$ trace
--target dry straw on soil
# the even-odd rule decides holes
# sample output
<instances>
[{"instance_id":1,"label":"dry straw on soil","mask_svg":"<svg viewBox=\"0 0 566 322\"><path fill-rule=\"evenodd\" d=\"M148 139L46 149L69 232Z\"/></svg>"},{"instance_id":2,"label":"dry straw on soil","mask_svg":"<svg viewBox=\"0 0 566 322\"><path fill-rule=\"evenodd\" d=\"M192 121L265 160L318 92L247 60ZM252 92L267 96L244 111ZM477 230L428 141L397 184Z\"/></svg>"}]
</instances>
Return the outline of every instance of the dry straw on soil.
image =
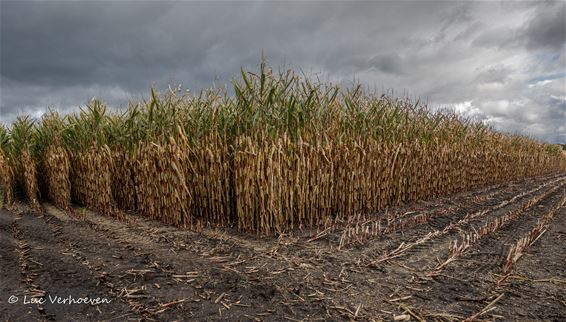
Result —
<instances>
[{"instance_id":1,"label":"dry straw on soil","mask_svg":"<svg viewBox=\"0 0 566 322\"><path fill-rule=\"evenodd\" d=\"M519 178L566 170L566 159L558 146L543 144L524 137L500 134L480 123L464 119L449 112L432 112L417 101L368 94L359 87L344 90L332 85L314 83L289 71L276 73L262 65L258 74L242 72L241 80L234 83L234 96L219 88L204 91L196 96L184 95L175 89L161 95L153 91L147 101L133 104L122 114L110 114L100 101L93 101L78 114L62 117L51 111L36 125L27 118L19 118L8 131L0 132L0 171L7 201L13 200L12 189L20 186L30 201L48 198L64 209L74 201L113 216L120 209L133 211L177 226L190 227L205 225L236 226L243 230L264 233L282 232L301 227L311 227L335 218L376 211L403 203L430 198Z\"/></svg>"}]
</instances>

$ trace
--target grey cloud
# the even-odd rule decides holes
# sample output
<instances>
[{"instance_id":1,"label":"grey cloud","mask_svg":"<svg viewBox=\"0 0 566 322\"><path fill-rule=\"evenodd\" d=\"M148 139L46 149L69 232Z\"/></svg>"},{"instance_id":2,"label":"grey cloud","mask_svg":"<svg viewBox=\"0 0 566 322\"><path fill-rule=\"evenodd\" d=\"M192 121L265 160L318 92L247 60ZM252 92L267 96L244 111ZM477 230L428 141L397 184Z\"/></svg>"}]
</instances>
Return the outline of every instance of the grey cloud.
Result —
<instances>
[{"instance_id":1,"label":"grey cloud","mask_svg":"<svg viewBox=\"0 0 566 322\"><path fill-rule=\"evenodd\" d=\"M461 3L460 5L448 11L446 15L443 18L441 23L442 23L440 30L434 38L434 42L443 41L446 37L446 32L451 28L453 28L458 25L467 23L472 20L470 12L470 3Z\"/></svg>"},{"instance_id":2,"label":"grey cloud","mask_svg":"<svg viewBox=\"0 0 566 322\"><path fill-rule=\"evenodd\" d=\"M563 49L566 42L566 2L548 2L535 9L534 16L524 29L519 33L519 37L529 49L544 49L559 50Z\"/></svg>"},{"instance_id":3,"label":"grey cloud","mask_svg":"<svg viewBox=\"0 0 566 322\"><path fill-rule=\"evenodd\" d=\"M509 8L515 11L522 9L529 13L528 19L520 25L516 26L503 25L495 28L487 28L473 40L473 46L496 47L500 49L519 49L522 47L532 50L539 51L556 51L563 50L566 43L566 3L558 1L550 1L534 3L528 2L522 3L513 3L503 1L502 5L505 10Z\"/></svg>"},{"instance_id":4,"label":"grey cloud","mask_svg":"<svg viewBox=\"0 0 566 322\"><path fill-rule=\"evenodd\" d=\"M324 80L349 85L354 78L369 87L384 90L394 89L429 101L431 105L469 105L473 115L495 122L500 130L522 131L532 124L544 124L548 130L537 134L541 138L566 140L560 113L550 112L564 108L550 98L562 95L556 87L528 88L529 81L564 69L565 57L555 50L557 41L554 32L561 22L550 9L557 4L420 1L408 2L164 2L83 1L76 2L16 2L0 1L0 121L9 122L20 113L40 114L50 105L67 112L75 110L96 95L117 108L127 105L128 100L142 98L153 84L162 89L170 83L180 83L194 92L215 82L228 85L232 76L237 78L240 68L257 68L262 52L275 69L284 61L291 68L315 74ZM497 114L490 103L508 100L509 106ZM553 23L546 28L540 21L552 18ZM537 113L539 117L522 117ZM542 37L538 44L534 37Z\"/></svg>"},{"instance_id":5,"label":"grey cloud","mask_svg":"<svg viewBox=\"0 0 566 322\"><path fill-rule=\"evenodd\" d=\"M492 66L486 69L479 72L476 78L479 81L485 83L505 83L508 79L512 73L512 69L508 67L500 65L495 65L497 66Z\"/></svg>"},{"instance_id":6,"label":"grey cloud","mask_svg":"<svg viewBox=\"0 0 566 322\"><path fill-rule=\"evenodd\" d=\"M476 47L493 48L516 48L518 44L515 38L516 30L513 29L507 26L502 26L500 27L487 29L481 33L472 41L472 45Z\"/></svg>"},{"instance_id":7,"label":"grey cloud","mask_svg":"<svg viewBox=\"0 0 566 322\"><path fill-rule=\"evenodd\" d=\"M400 74L404 73L403 61L399 55L394 53L386 54L379 55L374 57L368 62L371 67L373 67L382 72L392 74Z\"/></svg>"},{"instance_id":8,"label":"grey cloud","mask_svg":"<svg viewBox=\"0 0 566 322\"><path fill-rule=\"evenodd\" d=\"M2 2L2 54L1 59L2 77L18 82L37 84L53 84L70 85L90 83L94 80L103 80L109 83L135 84L137 79L146 76L141 67L152 62L156 53L143 41L129 41L148 33L148 24L133 25L124 22L137 20L150 22L165 11L162 5L151 3L144 3L133 7L124 2L97 3L93 2L80 3L74 2ZM135 71L137 77L128 76L129 71Z\"/></svg>"}]
</instances>

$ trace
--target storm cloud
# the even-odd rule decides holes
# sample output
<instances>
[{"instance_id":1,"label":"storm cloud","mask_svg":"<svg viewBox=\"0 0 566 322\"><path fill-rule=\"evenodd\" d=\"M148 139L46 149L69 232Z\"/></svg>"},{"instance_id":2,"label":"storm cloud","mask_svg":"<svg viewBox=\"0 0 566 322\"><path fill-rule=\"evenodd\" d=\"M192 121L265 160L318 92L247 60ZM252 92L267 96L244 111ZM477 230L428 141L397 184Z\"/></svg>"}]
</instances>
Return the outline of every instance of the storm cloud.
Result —
<instances>
[{"instance_id":1,"label":"storm cloud","mask_svg":"<svg viewBox=\"0 0 566 322\"><path fill-rule=\"evenodd\" d=\"M180 84L194 92L213 84L228 84L241 68L256 68L263 54L272 67L284 66L318 75L323 79L348 86L354 80L381 91L394 90L420 98L436 108L453 108L458 112L493 125L499 130L530 135L545 141L566 143L566 25L566 4L562 2L433 2L429 1L395 2L259 2L72 1L13 2L0 1L0 121L10 123L17 115L28 114L38 117L51 106L65 112L75 111L95 95L116 108L125 107L128 101L144 98L151 87L165 88L169 84Z\"/></svg>"}]
</instances>

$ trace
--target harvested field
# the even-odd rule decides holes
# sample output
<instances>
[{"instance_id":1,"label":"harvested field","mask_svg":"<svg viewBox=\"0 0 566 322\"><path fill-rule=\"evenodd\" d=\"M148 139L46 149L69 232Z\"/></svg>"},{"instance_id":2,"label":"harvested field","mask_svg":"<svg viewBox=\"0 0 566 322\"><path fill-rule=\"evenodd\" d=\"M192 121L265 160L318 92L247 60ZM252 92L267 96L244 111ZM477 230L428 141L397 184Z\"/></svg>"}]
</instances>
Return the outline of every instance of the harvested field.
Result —
<instances>
[{"instance_id":1,"label":"harvested field","mask_svg":"<svg viewBox=\"0 0 566 322\"><path fill-rule=\"evenodd\" d=\"M411 203L370 215L353 217L318 230L294 230L278 236L260 236L244 233L234 228L203 228L200 232L185 230L130 213L121 212L121 219L112 218L75 205L65 210L44 201L39 208L16 201L12 209L0 211L0 317L9 320L159 320L313 321L318 320L406 321L517 320L561 321L566 315L566 272L562 264L566 261L566 205L566 173L556 173L514 181L424 202ZM96 297L109 299L112 303L95 305L23 304L24 296L42 298L51 296ZM536 227L540 228L511 266L507 265L510 250ZM18 296L18 303L7 304L11 295Z\"/></svg>"}]
</instances>

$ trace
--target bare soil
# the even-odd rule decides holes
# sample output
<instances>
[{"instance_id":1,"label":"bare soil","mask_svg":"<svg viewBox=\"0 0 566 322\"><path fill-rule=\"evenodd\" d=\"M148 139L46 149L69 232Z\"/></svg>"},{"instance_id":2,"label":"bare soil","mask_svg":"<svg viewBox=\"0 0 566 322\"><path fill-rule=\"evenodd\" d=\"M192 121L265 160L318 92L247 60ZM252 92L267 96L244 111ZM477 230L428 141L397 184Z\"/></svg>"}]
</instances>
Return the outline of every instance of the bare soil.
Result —
<instances>
[{"instance_id":1,"label":"bare soil","mask_svg":"<svg viewBox=\"0 0 566 322\"><path fill-rule=\"evenodd\" d=\"M234 229L206 228L201 232L181 230L128 213L122 221L106 217L80 207L69 213L44 202L44 213L34 213L23 202L8 210L0 210L0 320L15 321L55 320L66 321L190 320L277 321L352 320L373 321L451 321L472 320L565 321L566 314L566 208L560 208L542 236L529 246L512 271L502 283L503 267L510 247L530 230L566 193L566 173L549 175L508 183L406 206L321 227L318 231L298 231L278 237L243 234ZM464 236L518 208L537 196L544 196L540 201L521 211L519 216L475 242L448 264L438 268L450 255L450 245ZM103 298L112 302L95 305L50 303L55 296L66 298ZM347 233L370 222L380 226L378 233ZM24 303L33 299L46 301L42 304Z\"/></svg>"}]
</instances>

